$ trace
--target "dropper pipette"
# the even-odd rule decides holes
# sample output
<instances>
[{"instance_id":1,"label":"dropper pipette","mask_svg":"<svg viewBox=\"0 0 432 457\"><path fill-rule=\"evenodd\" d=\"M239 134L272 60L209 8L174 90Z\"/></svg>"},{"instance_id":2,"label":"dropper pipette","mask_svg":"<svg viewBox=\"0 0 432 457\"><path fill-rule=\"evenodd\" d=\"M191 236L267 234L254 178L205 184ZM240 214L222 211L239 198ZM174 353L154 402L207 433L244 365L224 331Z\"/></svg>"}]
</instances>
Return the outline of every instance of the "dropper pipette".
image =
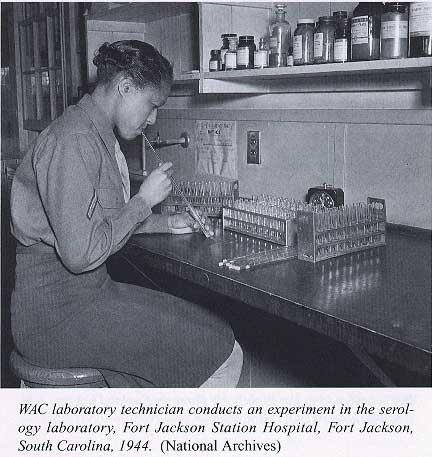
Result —
<instances>
[{"instance_id":1,"label":"dropper pipette","mask_svg":"<svg viewBox=\"0 0 432 457\"><path fill-rule=\"evenodd\" d=\"M178 185L173 176L170 177L172 184L173 188L175 189L177 193L181 198L184 203L187 207L189 212L193 218L193 219L197 221L202 231L207 238L212 238L211 232L205 227L205 223L202 221L200 216L195 209L190 203L185 196L179 185ZM158 153L153 147L143 131L142 130L142 135L144 139L148 144L154 155L159 164L162 163L162 159Z\"/></svg>"}]
</instances>

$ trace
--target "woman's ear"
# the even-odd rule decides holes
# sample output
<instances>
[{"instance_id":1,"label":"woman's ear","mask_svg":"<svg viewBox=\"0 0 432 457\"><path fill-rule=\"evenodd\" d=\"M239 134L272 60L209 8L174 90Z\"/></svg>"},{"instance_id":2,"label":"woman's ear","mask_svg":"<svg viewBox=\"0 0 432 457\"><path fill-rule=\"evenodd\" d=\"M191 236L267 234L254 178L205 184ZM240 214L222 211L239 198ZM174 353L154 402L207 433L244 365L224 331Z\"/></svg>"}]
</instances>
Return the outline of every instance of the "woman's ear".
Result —
<instances>
[{"instance_id":1,"label":"woman's ear","mask_svg":"<svg viewBox=\"0 0 432 457\"><path fill-rule=\"evenodd\" d=\"M117 87L119 94L123 97L127 96L133 92L134 88L134 86L130 78L124 77L122 77L118 82Z\"/></svg>"}]
</instances>

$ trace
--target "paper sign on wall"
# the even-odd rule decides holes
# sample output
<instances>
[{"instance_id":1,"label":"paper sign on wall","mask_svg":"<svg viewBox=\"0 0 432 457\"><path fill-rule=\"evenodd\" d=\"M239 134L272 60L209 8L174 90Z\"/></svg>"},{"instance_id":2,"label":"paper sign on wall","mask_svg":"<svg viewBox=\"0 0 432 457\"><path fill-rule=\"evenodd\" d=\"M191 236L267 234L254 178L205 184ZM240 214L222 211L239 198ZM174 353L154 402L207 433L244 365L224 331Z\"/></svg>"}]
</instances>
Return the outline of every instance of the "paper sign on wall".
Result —
<instances>
[{"instance_id":1,"label":"paper sign on wall","mask_svg":"<svg viewBox=\"0 0 432 457\"><path fill-rule=\"evenodd\" d=\"M196 170L197 174L207 174L221 176L229 178L237 179L237 173L236 160L237 156L236 135L236 121L198 120L196 123L196 142L197 152L196 157L197 163Z\"/></svg>"}]
</instances>

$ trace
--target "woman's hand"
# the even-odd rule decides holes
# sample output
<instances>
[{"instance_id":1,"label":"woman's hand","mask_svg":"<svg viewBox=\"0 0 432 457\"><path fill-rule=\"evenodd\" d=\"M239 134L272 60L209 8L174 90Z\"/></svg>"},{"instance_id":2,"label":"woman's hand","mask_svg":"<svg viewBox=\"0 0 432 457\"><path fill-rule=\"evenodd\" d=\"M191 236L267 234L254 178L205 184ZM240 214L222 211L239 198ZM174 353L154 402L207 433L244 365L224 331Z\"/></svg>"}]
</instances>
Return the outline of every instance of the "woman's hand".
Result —
<instances>
[{"instance_id":1,"label":"woman's hand","mask_svg":"<svg viewBox=\"0 0 432 457\"><path fill-rule=\"evenodd\" d=\"M172 172L171 168L173 163L167 162L161 164L157 169L153 170L141 185L137 195L144 199L147 204L152 207L161 202L168 196L171 191L172 185L170 178Z\"/></svg>"},{"instance_id":2,"label":"woman's hand","mask_svg":"<svg viewBox=\"0 0 432 457\"><path fill-rule=\"evenodd\" d=\"M168 221L168 225L171 233L176 234L183 234L198 231L201 229L199 223L187 212L182 212L184 213L173 214L169 216ZM209 219L199 210L195 209L195 210L200 217L206 228L211 234L213 237L214 233L212 230Z\"/></svg>"}]
</instances>

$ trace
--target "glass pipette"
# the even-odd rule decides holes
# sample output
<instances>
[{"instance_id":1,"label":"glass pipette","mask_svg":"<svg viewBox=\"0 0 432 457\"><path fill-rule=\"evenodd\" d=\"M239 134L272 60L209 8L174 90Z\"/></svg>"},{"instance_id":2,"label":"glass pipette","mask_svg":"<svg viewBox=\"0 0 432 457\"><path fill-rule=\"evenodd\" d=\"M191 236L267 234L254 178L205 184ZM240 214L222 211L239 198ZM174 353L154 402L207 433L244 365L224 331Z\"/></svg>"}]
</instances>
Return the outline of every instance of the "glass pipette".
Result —
<instances>
[{"instance_id":1,"label":"glass pipette","mask_svg":"<svg viewBox=\"0 0 432 457\"><path fill-rule=\"evenodd\" d=\"M211 232L205 228L205 223L201 219L201 218L195 209L190 203L185 196L182 190L175 180L173 176L170 177L172 184L173 188L175 189L177 193L180 197L185 205L187 206L188 210L191 215L198 223L203 233L207 238L211 238L212 236ZM143 131L142 130L142 135L144 139L148 144L154 155L159 164L162 163L162 159L158 153L153 147Z\"/></svg>"}]
</instances>

